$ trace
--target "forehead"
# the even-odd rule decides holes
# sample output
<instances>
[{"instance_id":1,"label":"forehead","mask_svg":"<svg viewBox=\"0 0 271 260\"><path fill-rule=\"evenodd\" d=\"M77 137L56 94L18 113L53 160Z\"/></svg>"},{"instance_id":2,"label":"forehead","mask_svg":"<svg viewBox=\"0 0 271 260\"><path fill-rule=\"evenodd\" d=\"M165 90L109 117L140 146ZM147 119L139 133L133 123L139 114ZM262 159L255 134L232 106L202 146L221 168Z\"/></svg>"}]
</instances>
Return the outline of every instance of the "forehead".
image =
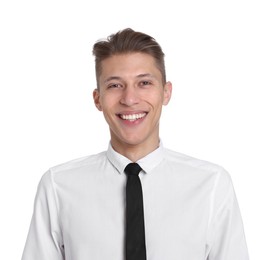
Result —
<instances>
[{"instance_id":1,"label":"forehead","mask_svg":"<svg viewBox=\"0 0 271 260\"><path fill-rule=\"evenodd\" d=\"M114 55L106 59L101 62L101 77L116 76L128 75L147 74L161 74L157 66L154 58L150 54L141 53L135 52L137 53L120 54Z\"/></svg>"}]
</instances>

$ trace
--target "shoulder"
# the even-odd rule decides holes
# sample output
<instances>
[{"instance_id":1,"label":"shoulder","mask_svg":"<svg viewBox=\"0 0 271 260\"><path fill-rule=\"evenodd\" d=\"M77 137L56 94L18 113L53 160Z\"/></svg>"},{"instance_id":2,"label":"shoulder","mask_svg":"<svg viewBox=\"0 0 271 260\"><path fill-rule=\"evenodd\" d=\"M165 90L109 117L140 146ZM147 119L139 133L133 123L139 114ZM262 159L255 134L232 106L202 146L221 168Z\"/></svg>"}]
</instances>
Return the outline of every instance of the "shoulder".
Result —
<instances>
[{"instance_id":1,"label":"shoulder","mask_svg":"<svg viewBox=\"0 0 271 260\"><path fill-rule=\"evenodd\" d=\"M167 167L174 167L174 171L178 171L179 174L184 175L191 179L200 181L201 185L209 183L210 190L212 194L212 197L215 197L218 204L231 194L234 194L234 190L232 180L230 175L227 170L223 167L215 163L200 159L171 150L165 148L165 154L166 160L169 165L172 165Z\"/></svg>"},{"instance_id":2,"label":"shoulder","mask_svg":"<svg viewBox=\"0 0 271 260\"><path fill-rule=\"evenodd\" d=\"M178 152L165 148L164 147L165 153L165 158L167 162L176 167L179 168L203 175L210 175L224 182L230 182L230 176L228 172L226 171L224 167L215 163L197 158Z\"/></svg>"},{"instance_id":3,"label":"shoulder","mask_svg":"<svg viewBox=\"0 0 271 260\"><path fill-rule=\"evenodd\" d=\"M103 162L106 158L106 152L102 152L100 153L74 159L58 165L54 166L50 168L50 171L55 174L65 171L69 171L79 169L81 168L91 166L89 167L94 166Z\"/></svg>"},{"instance_id":4,"label":"shoulder","mask_svg":"<svg viewBox=\"0 0 271 260\"><path fill-rule=\"evenodd\" d=\"M106 152L102 152L100 153L82 157L76 159L70 160L61 164L59 164L49 168L42 177L42 182L49 182L62 181L66 180L67 181L71 181L75 179L73 178L80 178L80 176L88 174L94 171L104 164L107 159L106 154Z\"/></svg>"},{"instance_id":5,"label":"shoulder","mask_svg":"<svg viewBox=\"0 0 271 260\"><path fill-rule=\"evenodd\" d=\"M221 166L212 162L204 160L197 158L178 152L165 148L164 147L165 153L165 158L172 163L180 164L185 165L189 167L197 168L199 169L213 171L218 171L223 170L225 169Z\"/></svg>"},{"instance_id":6,"label":"shoulder","mask_svg":"<svg viewBox=\"0 0 271 260\"><path fill-rule=\"evenodd\" d=\"M97 172L97 170L106 160L106 152L102 152L100 153L83 157L71 160L61 164L54 166L50 168L42 175L38 185L37 198L41 199L49 196L54 197L59 186L60 187L65 189L65 187L69 189L73 186L79 187L88 180L88 176L89 176L93 173Z\"/></svg>"}]
</instances>

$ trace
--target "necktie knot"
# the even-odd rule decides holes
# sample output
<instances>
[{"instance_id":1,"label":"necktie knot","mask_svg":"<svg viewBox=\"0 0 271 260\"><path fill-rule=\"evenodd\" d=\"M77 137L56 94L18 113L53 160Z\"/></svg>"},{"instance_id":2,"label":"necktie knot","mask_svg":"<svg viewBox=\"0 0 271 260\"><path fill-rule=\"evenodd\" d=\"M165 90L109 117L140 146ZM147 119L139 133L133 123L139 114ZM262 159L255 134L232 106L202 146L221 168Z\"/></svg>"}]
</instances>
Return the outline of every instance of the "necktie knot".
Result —
<instances>
[{"instance_id":1,"label":"necktie knot","mask_svg":"<svg viewBox=\"0 0 271 260\"><path fill-rule=\"evenodd\" d=\"M139 173L142 169L137 163L130 163L126 166L125 170L124 170L127 175L138 175Z\"/></svg>"}]
</instances>

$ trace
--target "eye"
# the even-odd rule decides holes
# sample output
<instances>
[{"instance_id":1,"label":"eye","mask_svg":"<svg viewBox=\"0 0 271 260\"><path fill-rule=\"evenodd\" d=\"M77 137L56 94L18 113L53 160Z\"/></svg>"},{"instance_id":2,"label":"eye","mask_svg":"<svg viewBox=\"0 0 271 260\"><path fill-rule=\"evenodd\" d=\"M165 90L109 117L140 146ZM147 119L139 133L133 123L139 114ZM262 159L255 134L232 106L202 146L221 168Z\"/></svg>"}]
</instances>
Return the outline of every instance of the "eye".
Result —
<instances>
[{"instance_id":1,"label":"eye","mask_svg":"<svg viewBox=\"0 0 271 260\"><path fill-rule=\"evenodd\" d=\"M116 83L108 85L109 90L111 87L111 89L115 88L119 88L122 86L120 84Z\"/></svg>"},{"instance_id":2,"label":"eye","mask_svg":"<svg viewBox=\"0 0 271 260\"><path fill-rule=\"evenodd\" d=\"M152 82L147 80L142 81L140 82L140 86L145 86L152 85Z\"/></svg>"}]
</instances>

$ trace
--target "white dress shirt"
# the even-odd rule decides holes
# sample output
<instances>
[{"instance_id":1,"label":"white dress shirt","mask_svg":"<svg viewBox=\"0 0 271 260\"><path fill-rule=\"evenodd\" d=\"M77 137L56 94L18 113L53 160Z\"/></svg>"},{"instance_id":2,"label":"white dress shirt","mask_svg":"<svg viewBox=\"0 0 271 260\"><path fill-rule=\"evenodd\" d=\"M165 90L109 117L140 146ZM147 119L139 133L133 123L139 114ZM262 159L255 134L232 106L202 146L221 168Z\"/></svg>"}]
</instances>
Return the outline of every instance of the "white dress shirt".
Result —
<instances>
[{"instance_id":1,"label":"white dress shirt","mask_svg":"<svg viewBox=\"0 0 271 260\"><path fill-rule=\"evenodd\" d=\"M148 260L248 260L248 256L242 221L232 183L229 174L222 168L214 164L171 151L161 146L137 162L143 169L140 173L143 192L146 242ZM108 150L99 154L82 158L51 168L41 179L36 196L33 216L22 259L23 260L125 260L124 254L125 224L125 196L126 176L123 169L131 161L114 151L110 144Z\"/></svg>"}]
</instances>

